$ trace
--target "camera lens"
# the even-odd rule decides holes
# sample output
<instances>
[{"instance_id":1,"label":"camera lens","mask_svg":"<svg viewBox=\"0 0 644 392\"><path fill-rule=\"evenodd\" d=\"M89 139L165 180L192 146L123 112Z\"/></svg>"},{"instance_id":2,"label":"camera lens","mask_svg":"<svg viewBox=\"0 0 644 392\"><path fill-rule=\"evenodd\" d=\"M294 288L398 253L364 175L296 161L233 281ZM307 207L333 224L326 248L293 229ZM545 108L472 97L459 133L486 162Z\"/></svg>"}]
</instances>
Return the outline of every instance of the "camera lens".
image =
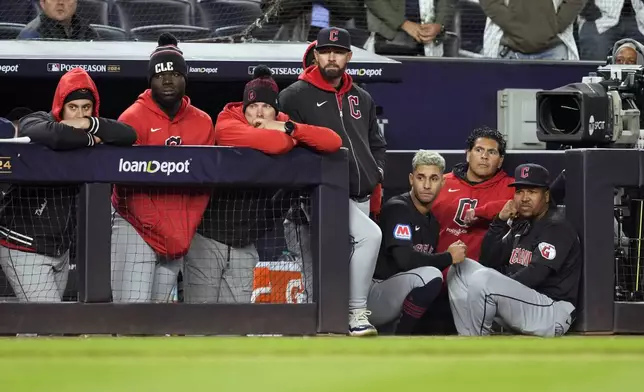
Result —
<instances>
[{"instance_id":1,"label":"camera lens","mask_svg":"<svg viewBox=\"0 0 644 392\"><path fill-rule=\"evenodd\" d=\"M538 118L543 130L550 134L564 134L569 135L577 133L581 127L581 104L576 96L572 95L552 95L543 97L538 109Z\"/></svg>"}]
</instances>

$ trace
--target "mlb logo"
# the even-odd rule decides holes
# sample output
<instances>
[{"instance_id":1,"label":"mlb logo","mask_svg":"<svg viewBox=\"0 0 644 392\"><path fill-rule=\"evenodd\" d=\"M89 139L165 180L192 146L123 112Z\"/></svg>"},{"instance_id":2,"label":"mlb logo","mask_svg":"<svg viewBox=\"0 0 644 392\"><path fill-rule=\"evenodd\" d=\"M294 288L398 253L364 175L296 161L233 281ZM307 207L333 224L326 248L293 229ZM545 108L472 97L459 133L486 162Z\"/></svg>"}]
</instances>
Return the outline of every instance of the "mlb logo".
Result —
<instances>
[{"instance_id":1,"label":"mlb logo","mask_svg":"<svg viewBox=\"0 0 644 392\"><path fill-rule=\"evenodd\" d=\"M397 224L394 228L394 230L393 234L395 239L404 240L411 240L411 230L410 225L401 224Z\"/></svg>"},{"instance_id":2,"label":"mlb logo","mask_svg":"<svg viewBox=\"0 0 644 392\"><path fill-rule=\"evenodd\" d=\"M60 72L60 64L58 63L48 63L47 66L47 70L50 72Z\"/></svg>"}]
</instances>

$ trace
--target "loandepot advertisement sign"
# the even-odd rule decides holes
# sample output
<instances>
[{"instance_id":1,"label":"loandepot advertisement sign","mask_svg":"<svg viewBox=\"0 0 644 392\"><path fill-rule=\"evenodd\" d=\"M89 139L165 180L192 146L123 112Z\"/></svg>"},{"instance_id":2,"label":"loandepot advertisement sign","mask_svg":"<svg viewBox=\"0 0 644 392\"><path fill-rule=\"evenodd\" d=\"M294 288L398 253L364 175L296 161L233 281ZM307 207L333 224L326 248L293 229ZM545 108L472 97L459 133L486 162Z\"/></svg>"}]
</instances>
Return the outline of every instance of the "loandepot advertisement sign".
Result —
<instances>
[{"instance_id":1,"label":"loandepot advertisement sign","mask_svg":"<svg viewBox=\"0 0 644 392\"><path fill-rule=\"evenodd\" d=\"M155 160L147 161L129 161L121 158L119 162L119 172L148 173L152 174L160 172L168 176L174 173L190 173L190 160L178 162L159 161Z\"/></svg>"}]
</instances>

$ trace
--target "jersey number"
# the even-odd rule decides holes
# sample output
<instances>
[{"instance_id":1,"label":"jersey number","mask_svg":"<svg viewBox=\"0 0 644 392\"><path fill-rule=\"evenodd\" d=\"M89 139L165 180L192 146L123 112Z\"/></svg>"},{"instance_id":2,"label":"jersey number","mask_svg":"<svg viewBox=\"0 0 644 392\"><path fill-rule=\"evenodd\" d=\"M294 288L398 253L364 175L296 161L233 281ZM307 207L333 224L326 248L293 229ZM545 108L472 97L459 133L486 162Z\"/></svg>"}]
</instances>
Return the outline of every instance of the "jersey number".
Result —
<instances>
[{"instance_id":1,"label":"jersey number","mask_svg":"<svg viewBox=\"0 0 644 392\"><path fill-rule=\"evenodd\" d=\"M463 198L459 200L458 208L455 215L454 220L455 223L462 227L468 227L464 220L466 212L471 209L475 209L478 203L478 199Z\"/></svg>"}]
</instances>

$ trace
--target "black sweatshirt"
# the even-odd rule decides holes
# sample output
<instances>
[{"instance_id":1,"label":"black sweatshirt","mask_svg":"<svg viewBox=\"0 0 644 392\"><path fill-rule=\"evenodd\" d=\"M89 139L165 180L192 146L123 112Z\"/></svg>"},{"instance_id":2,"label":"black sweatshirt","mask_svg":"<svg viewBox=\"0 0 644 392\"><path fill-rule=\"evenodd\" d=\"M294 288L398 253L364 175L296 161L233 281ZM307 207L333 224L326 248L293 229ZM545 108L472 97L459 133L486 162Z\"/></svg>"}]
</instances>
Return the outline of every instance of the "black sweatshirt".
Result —
<instances>
[{"instance_id":1,"label":"black sweatshirt","mask_svg":"<svg viewBox=\"0 0 644 392\"><path fill-rule=\"evenodd\" d=\"M498 270L513 279L557 301L562 300L577 306L578 290L582 264L580 243L574 227L552 206L543 218L530 221L520 219L513 223L511 228L497 216L490 225L482 243L480 264Z\"/></svg>"},{"instance_id":2,"label":"black sweatshirt","mask_svg":"<svg viewBox=\"0 0 644 392\"><path fill-rule=\"evenodd\" d=\"M440 229L437 221L431 213L423 214L416 209L408 192L390 199L383 205L379 222L382 233L382 240L374 275L376 279L387 279L398 273L409 271L416 268L428 266L443 270L452 264L452 256L447 252L435 254Z\"/></svg>"}]
</instances>

